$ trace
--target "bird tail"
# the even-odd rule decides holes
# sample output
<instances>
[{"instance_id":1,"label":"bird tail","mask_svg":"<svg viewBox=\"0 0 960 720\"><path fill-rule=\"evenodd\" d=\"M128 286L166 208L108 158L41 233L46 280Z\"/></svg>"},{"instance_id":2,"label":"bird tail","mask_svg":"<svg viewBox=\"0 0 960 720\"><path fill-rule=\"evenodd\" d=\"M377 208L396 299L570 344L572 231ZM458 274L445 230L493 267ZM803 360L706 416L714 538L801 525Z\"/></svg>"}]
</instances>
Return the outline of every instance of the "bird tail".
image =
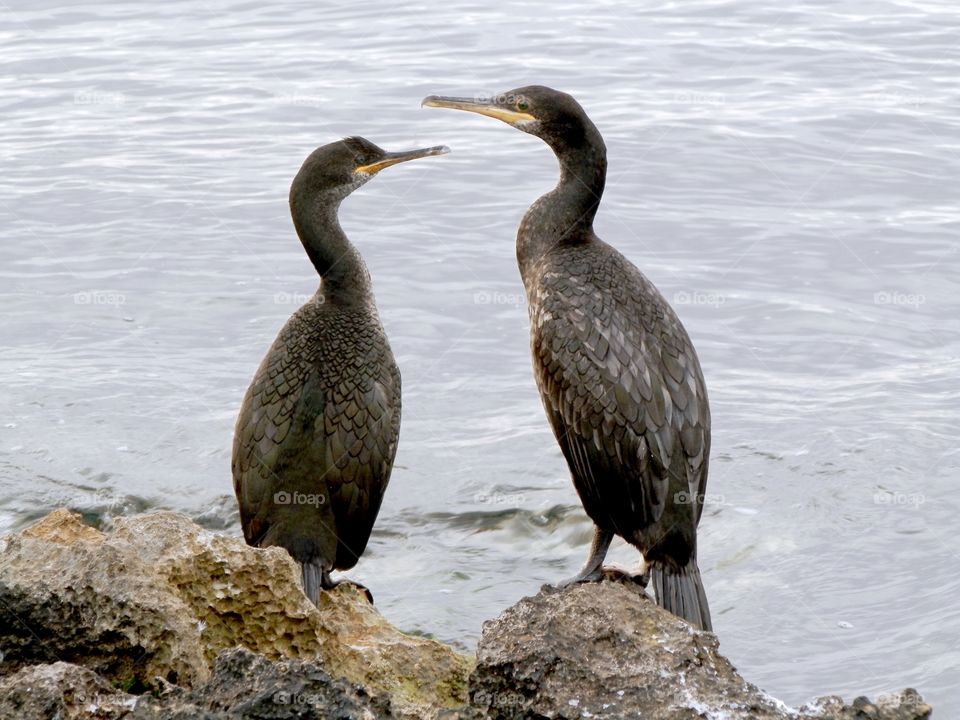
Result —
<instances>
[{"instance_id":1,"label":"bird tail","mask_svg":"<svg viewBox=\"0 0 960 720\"><path fill-rule=\"evenodd\" d=\"M323 582L323 569L319 560L311 560L306 562L301 563L303 586L304 592L309 600L316 605L319 605L319 595Z\"/></svg>"},{"instance_id":2,"label":"bird tail","mask_svg":"<svg viewBox=\"0 0 960 720\"><path fill-rule=\"evenodd\" d=\"M684 619L703 630L712 631L712 625L709 608L696 559L692 557L684 567L678 567L654 561L650 568L650 575L659 605L668 611Z\"/></svg>"}]
</instances>

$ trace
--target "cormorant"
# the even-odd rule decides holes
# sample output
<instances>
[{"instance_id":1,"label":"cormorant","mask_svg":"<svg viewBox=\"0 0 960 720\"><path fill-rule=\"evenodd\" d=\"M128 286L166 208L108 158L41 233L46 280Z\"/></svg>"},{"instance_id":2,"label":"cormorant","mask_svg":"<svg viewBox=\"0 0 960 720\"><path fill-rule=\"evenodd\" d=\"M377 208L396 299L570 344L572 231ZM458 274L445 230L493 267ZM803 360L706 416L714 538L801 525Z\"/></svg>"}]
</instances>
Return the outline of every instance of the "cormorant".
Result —
<instances>
[{"instance_id":1,"label":"cormorant","mask_svg":"<svg viewBox=\"0 0 960 720\"><path fill-rule=\"evenodd\" d=\"M710 443L710 415L704 381L695 350L680 320L659 291L630 261L594 233L593 222L604 188L607 163L604 140L579 103L570 95L542 86L528 86L485 99L431 96L422 101L425 106L459 109L494 117L547 142L560 162L560 180L554 189L533 203L520 223L516 243L517 260L528 301L534 370L542 401L582 502L596 529L588 561L579 575L568 582L594 581L603 575L602 563L615 533L643 552L660 606L704 629L712 629L709 610L696 559L696 535L706 483Z\"/></svg>"},{"instance_id":2,"label":"cormorant","mask_svg":"<svg viewBox=\"0 0 960 720\"><path fill-rule=\"evenodd\" d=\"M301 566L305 593L316 605L320 590L336 586L329 572L353 568L368 542L392 469L400 429L401 378L376 309L369 274L360 254L339 227L338 212L341 201L383 169L401 162L449 152L445 146L390 154L364 138L352 137L320 147L307 158L291 185L289 201L296 232L322 281L315 295L289 318L265 356L248 389L237 420L233 448L232 470L244 536L250 546L283 546Z\"/></svg>"}]
</instances>

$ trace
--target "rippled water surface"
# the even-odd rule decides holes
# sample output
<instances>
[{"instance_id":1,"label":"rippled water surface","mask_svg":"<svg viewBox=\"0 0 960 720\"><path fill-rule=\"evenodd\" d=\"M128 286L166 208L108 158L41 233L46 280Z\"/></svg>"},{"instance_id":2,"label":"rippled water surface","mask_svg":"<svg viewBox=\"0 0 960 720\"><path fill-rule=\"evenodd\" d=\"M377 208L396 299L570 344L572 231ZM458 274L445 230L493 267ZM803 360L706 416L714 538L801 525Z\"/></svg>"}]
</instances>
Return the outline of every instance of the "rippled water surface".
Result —
<instances>
[{"instance_id":1,"label":"rippled water surface","mask_svg":"<svg viewBox=\"0 0 960 720\"><path fill-rule=\"evenodd\" d=\"M400 626L472 648L484 620L546 582L573 574L585 557L590 531L540 407L529 367L526 314L513 249L514 229L529 203L556 181L556 161L541 142L487 118L418 108L423 95L493 93L536 81L576 94L606 138L611 167L596 230L639 265L676 307L698 348L711 395L715 439L707 508L700 529L700 559L721 645L744 675L792 705L831 691L849 696L915 686L947 717L960 706L960 565L957 547L958 328L960 127L960 10L953 2L753 2L489 4L455 0L438 6L301 2L56 3L10 0L0 7L0 313L0 531L12 530L63 504L97 519L154 508L183 510L209 526L239 535L229 470L232 427L246 385L278 328L318 282L289 221L286 195L291 178L310 149L344 135L361 134L392 150L446 142L455 152L387 171L343 204L342 225L368 259L383 319L404 377L404 419L397 465L371 546L353 576L371 586L385 615ZM620 545L613 559L633 563L635 554Z\"/></svg>"}]
</instances>

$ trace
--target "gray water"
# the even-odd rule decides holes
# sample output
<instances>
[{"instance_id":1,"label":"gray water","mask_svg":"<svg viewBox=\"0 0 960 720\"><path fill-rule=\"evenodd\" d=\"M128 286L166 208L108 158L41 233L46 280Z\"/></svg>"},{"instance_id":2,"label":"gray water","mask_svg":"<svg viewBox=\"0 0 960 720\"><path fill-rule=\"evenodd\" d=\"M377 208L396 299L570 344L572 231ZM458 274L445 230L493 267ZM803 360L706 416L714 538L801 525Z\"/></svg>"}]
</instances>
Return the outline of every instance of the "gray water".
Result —
<instances>
[{"instance_id":1,"label":"gray water","mask_svg":"<svg viewBox=\"0 0 960 720\"><path fill-rule=\"evenodd\" d=\"M304 2L59 3L9 0L0 7L0 270L2 302L0 357L0 531L15 530L59 505L72 506L94 521L159 507L184 511L208 526L239 535L229 468L232 427L246 385L276 331L318 281L291 228L285 195L308 151L343 135L360 134L391 150L447 143L454 153L388 170L344 203L341 223L368 260L381 313L404 378L404 418L396 469L368 552L351 575L373 589L382 613L399 626L471 649L485 620L543 584L572 574L585 558L590 530L543 414L530 372L525 308L513 251L514 231L527 205L556 182L556 161L543 143L487 118L418 107L425 94L491 94L531 82L574 93L606 137L611 167L596 230L640 266L678 310L700 354L712 402L715 444L699 553L721 647L746 677L792 705L833 691L849 697L915 687L947 717L960 707L960 565L953 535L957 531L958 329L960 122L960 10L953 2L732 2L495 4L455 0L435 6ZM636 554L620 545L612 559L633 564Z\"/></svg>"}]
</instances>

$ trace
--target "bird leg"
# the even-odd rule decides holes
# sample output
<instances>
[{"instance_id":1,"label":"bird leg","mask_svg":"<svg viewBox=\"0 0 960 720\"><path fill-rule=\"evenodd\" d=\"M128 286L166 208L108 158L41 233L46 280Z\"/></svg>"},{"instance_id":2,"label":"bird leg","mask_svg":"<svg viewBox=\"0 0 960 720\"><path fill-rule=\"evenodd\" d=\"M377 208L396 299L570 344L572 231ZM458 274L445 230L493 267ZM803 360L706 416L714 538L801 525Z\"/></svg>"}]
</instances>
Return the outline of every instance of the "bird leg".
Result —
<instances>
[{"instance_id":1,"label":"bird leg","mask_svg":"<svg viewBox=\"0 0 960 720\"><path fill-rule=\"evenodd\" d=\"M612 540L614 533L596 527L587 562L578 575L558 583L556 587L565 588L579 583L599 581L603 576L603 569L602 565Z\"/></svg>"}]
</instances>

